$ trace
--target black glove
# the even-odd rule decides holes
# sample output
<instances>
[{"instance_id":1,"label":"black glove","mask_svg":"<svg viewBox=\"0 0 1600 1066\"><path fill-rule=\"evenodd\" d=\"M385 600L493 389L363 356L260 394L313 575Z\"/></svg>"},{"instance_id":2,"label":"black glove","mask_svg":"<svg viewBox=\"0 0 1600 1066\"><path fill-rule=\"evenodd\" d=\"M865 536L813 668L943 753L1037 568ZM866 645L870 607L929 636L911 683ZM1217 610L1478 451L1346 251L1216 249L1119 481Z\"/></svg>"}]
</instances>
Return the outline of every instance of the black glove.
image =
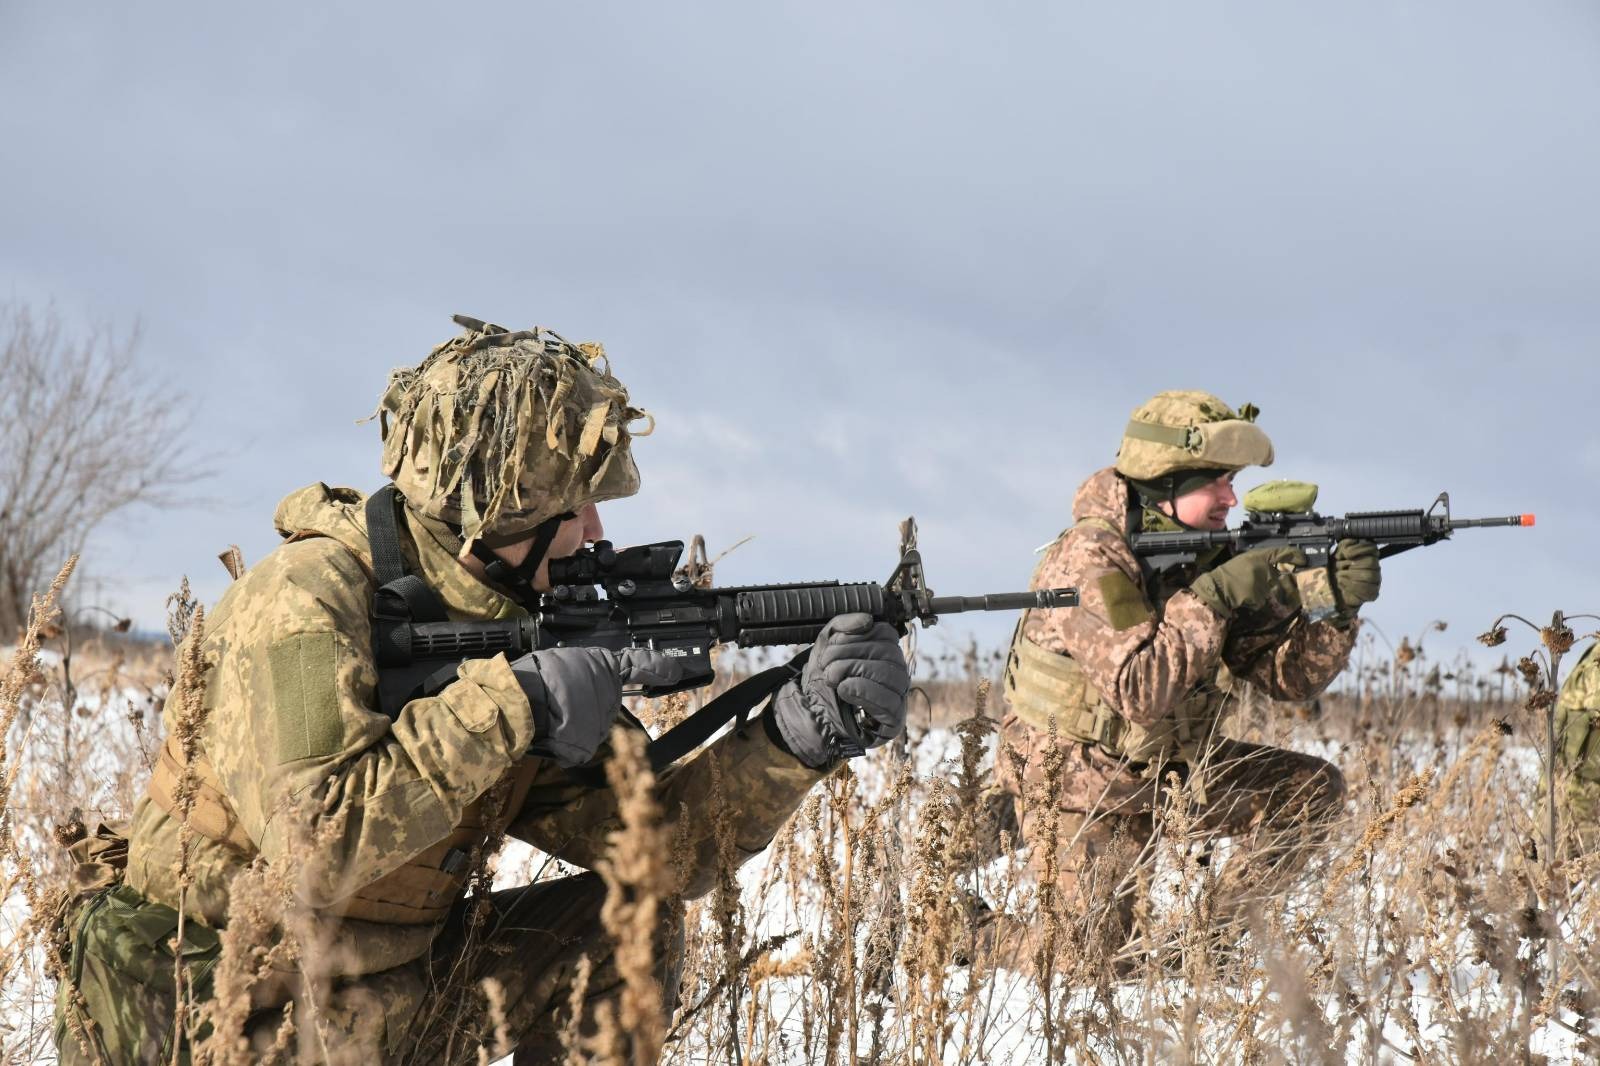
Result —
<instances>
[{"instance_id":1,"label":"black glove","mask_svg":"<svg viewBox=\"0 0 1600 1066\"><path fill-rule=\"evenodd\" d=\"M860 754L901 734L905 724L905 698L910 686L910 676L896 631L886 623L874 623L869 614L859 613L837 616L820 632L801 675L779 688L769 706L769 714L786 750L811 769L824 769L842 758Z\"/></svg>"},{"instance_id":2,"label":"black glove","mask_svg":"<svg viewBox=\"0 0 1600 1066\"><path fill-rule=\"evenodd\" d=\"M1201 575L1191 583L1190 590L1219 616L1231 620L1236 612L1258 610L1272 604L1293 610L1300 606L1299 590L1291 571L1307 566L1308 561L1303 552L1294 548L1255 549L1231 558L1216 568Z\"/></svg>"},{"instance_id":3,"label":"black glove","mask_svg":"<svg viewBox=\"0 0 1600 1066\"><path fill-rule=\"evenodd\" d=\"M608 736L621 705L622 688L625 684L664 685L682 679L683 660L649 649L632 648L619 651L589 647L564 647L530 652L510 664L531 706L535 735L527 753L548 758L568 768L587 764Z\"/></svg>"},{"instance_id":4,"label":"black glove","mask_svg":"<svg viewBox=\"0 0 1600 1066\"><path fill-rule=\"evenodd\" d=\"M1381 573L1378 547L1374 542L1367 540L1344 539L1338 542L1332 562L1330 578L1337 607L1342 613L1353 614L1360 606L1378 599L1381 583Z\"/></svg>"}]
</instances>

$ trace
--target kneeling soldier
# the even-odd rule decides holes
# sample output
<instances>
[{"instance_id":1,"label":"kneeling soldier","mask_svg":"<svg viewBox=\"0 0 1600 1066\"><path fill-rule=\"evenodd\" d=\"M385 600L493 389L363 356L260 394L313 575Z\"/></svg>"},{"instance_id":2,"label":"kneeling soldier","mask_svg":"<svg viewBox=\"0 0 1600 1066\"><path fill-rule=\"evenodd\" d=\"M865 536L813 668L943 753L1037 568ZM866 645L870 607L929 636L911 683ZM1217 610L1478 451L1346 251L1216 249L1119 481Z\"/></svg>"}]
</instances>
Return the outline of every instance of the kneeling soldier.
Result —
<instances>
[{"instance_id":1,"label":"kneeling soldier","mask_svg":"<svg viewBox=\"0 0 1600 1066\"><path fill-rule=\"evenodd\" d=\"M596 504L638 491L628 426L641 415L594 345L575 346L542 329L517 332L463 318L467 332L435 349L418 367L395 371L379 408L384 468L404 505L374 512L359 492L315 483L282 501L274 521L285 542L236 581L202 626L203 694L176 687L163 712L169 739L147 794L134 812L124 875L82 899L69 918L71 957L59 1000L57 1039L63 1062L149 1063L188 1057L188 1034L174 1033L174 950L181 951L195 999L206 1000L239 875L256 862L293 876L299 955L258 985L231 1025L234 1046L269 1049L293 1006L289 1057L318 1062L472 1062L493 1031L480 984L492 977L503 992L494 1023L505 1027L520 1063L560 1059L558 1039L580 961L589 957L588 998L614 996L621 982L598 916L607 892L594 872L468 897L465 890L487 842L499 829L591 871L620 819L615 796L594 769L609 757L612 725L642 728L621 709L623 685L670 683L679 676L676 661L653 651L562 648L467 661L443 690L381 714L372 641L378 521L397 533L410 594L431 595L453 622L525 616L520 598L548 589L547 564L602 536ZM838 618L821 633L804 671L779 689L758 720L659 776L659 801L689 856L688 897L708 891L718 867L708 803L716 759L741 862L758 853L835 760L843 715L864 715L878 744L902 731L908 676L894 630L860 615ZM658 931L658 974L671 997L675 916ZM179 742L180 708L204 708L192 745ZM176 814L193 786L186 830ZM181 906L187 919L181 945L173 943Z\"/></svg>"},{"instance_id":2,"label":"kneeling soldier","mask_svg":"<svg viewBox=\"0 0 1600 1066\"><path fill-rule=\"evenodd\" d=\"M1099 906L1092 918L1115 952L1133 933L1135 872L1148 856L1170 774L1187 784L1196 831L1233 837L1242 847L1219 877L1224 897L1234 910L1253 896L1272 891L1302 865L1344 803L1340 771L1320 758L1222 737L1216 728L1228 705L1227 671L1276 699L1305 700L1321 692L1345 665L1356 634L1355 610L1377 596L1380 576L1375 545L1350 540L1339 544L1330 576L1338 608L1327 620L1309 621L1292 571L1306 560L1294 550L1210 551L1193 564L1156 572L1140 564L1127 539L1135 532L1224 528L1236 500L1231 482L1240 469L1271 464L1274 449L1248 406L1239 414L1206 392L1164 392L1133 412L1114 466L1091 475L1078 489L1073 508L1075 524L1050 545L1034 576L1034 587L1069 585L1080 589L1080 607L1066 612L1029 611L1018 628L1007 666L1004 739L1023 760L1000 759L1000 782L1014 796L1035 795L1044 778L1052 722L1060 751L1059 791L1044 800L1059 807L1057 874L1065 914ZM1047 869L1037 810L1021 822L1035 872Z\"/></svg>"}]
</instances>

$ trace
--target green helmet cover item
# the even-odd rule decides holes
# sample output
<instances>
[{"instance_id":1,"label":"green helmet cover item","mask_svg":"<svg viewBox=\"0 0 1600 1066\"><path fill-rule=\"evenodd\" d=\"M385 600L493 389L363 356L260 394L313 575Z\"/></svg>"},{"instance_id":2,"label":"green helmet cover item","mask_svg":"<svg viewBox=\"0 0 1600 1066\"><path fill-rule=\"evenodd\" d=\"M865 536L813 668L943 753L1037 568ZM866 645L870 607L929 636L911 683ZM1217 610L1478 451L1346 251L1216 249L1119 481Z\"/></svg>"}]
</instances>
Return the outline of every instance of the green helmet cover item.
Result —
<instances>
[{"instance_id":1,"label":"green helmet cover item","mask_svg":"<svg viewBox=\"0 0 1600 1066\"><path fill-rule=\"evenodd\" d=\"M466 332L434 348L418 366L394 369L376 413L383 441L382 469L418 514L458 526L468 547L479 538L492 545L518 539L548 519L599 502L636 494L641 481L630 451L630 424L643 417L654 426L649 414L630 404L627 390L613 374L600 344L574 344L542 327L519 331L457 315Z\"/></svg>"},{"instance_id":2,"label":"green helmet cover item","mask_svg":"<svg viewBox=\"0 0 1600 1066\"><path fill-rule=\"evenodd\" d=\"M1242 502L1246 511L1256 513L1305 513L1313 510L1318 496L1319 488L1315 483L1281 479L1269 481L1252 489L1244 495Z\"/></svg>"}]
</instances>

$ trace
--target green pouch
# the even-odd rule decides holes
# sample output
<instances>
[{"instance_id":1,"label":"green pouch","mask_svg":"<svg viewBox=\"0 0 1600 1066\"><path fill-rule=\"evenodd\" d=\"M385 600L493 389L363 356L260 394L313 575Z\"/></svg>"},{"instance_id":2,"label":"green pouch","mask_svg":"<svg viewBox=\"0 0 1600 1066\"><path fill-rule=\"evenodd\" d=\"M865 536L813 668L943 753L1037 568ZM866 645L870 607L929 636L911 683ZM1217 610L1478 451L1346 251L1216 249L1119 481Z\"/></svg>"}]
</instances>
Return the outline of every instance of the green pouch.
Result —
<instances>
[{"instance_id":1,"label":"green pouch","mask_svg":"<svg viewBox=\"0 0 1600 1066\"><path fill-rule=\"evenodd\" d=\"M221 950L217 932L190 919L184 923L184 939L176 954L172 942L179 921L176 909L147 900L123 883L91 896L73 920L69 969L70 983L58 990L56 1040L63 1062L76 1061L80 1049L68 1023L68 1015L87 1013L92 1022L84 1027L99 1045L96 1050L110 1063L170 1061L174 1035L177 954L181 954L193 1000L197 1005L210 997L213 971ZM179 1062L189 1062L188 1048L182 1048Z\"/></svg>"},{"instance_id":2,"label":"green pouch","mask_svg":"<svg viewBox=\"0 0 1600 1066\"><path fill-rule=\"evenodd\" d=\"M1280 479L1267 482L1250 490L1244 496L1242 502L1246 510L1253 513L1303 513L1313 511L1319 491L1317 484Z\"/></svg>"}]
</instances>

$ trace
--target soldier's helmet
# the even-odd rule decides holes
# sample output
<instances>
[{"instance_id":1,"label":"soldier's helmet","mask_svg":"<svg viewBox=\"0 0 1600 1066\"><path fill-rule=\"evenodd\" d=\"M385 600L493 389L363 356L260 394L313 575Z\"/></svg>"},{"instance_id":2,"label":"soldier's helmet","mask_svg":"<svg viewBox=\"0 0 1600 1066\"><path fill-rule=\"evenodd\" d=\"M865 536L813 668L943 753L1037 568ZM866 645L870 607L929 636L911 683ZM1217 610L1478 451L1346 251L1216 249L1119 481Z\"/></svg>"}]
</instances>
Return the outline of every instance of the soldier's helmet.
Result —
<instances>
[{"instance_id":1,"label":"soldier's helmet","mask_svg":"<svg viewBox=\"0 0 1600 1066\"><path fill-rule=\"evenodd\" d=\"M631 437L649 434L654 424L646 412L630 404L627 390L613 374L600 344L573 344L544 327L516 331L463 316L454 317L466 332L434 348L418 366L394 369L377 411L383 443L382 467L415 511L459 527L468 545L477 540L493 548L523 538L547 520L593 503L634 495L641 482L630 450ZM640 418L650 422L636 434L629 427Z\"/></svg>"},{"instance_id":2,"label":"soldier's helmet","mask_svg":"<svg viewBox=\"0 0 1600 1066\"><path fill-rule=\"evenodd\" d=\"M1114 468L1131 481L1147 482L1188 471L1236 472L1247 466L1270 466L1274 457L1271 440L1254 422L1259 411L1248 403L1237 412L1212 394L1199 391L1168 391L1159 393L1134 411L1126 427Z\"/></svg>"}]
</instances>

